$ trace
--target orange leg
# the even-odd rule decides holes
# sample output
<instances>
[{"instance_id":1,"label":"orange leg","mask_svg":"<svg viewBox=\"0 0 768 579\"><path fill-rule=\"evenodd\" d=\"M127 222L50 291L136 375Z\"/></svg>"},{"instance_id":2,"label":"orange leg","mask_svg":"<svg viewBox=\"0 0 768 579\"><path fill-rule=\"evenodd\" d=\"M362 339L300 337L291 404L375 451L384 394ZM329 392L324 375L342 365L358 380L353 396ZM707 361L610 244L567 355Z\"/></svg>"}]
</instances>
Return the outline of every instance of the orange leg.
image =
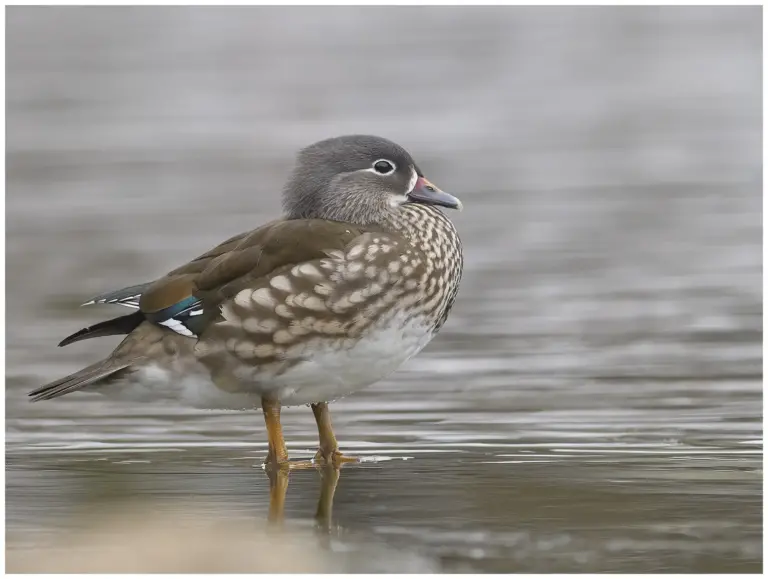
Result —
<instances>
[{"instance_id":1,"label":"orange leg","mask_svg":"<svg viewBox=\"0 0 768 579\"><path fill-rule=\"evenodd\" d=\"M268 454L264 464L269 468L301 469L313 467L315 465L310 461L300 461L290 462L287 451L284 439L280 420L281 408L280 402L273 399L262 398L262 405L268 436Z\"/></svg>"},{"instance_id":2,"label":"orange leg","mask_svg":"<svg viewBox=\"0 0 768 579\"><path fill-rule=\"evenodd\" d=\"M288 455L282 431L280 419L281 407L279 401L262 398L262 407L268 435L268 453L265 463L270 467L277 467L288 464Z\"/></svg>"},{"instance_id":3,"label":"orange leg","mask_svg":"<svg viewBox=\"0 0 768 579\"><path fill-rule=\"evenodd\" d=\"M358 459L344 456L338 449L338 444L333 431L328 405L326 402L316 403L311 405L317 423L320 443L319 448L314 458L315 462L322 464L332 464L337 467L346 462L358 462Z\"/></svg>"}]
</instances>

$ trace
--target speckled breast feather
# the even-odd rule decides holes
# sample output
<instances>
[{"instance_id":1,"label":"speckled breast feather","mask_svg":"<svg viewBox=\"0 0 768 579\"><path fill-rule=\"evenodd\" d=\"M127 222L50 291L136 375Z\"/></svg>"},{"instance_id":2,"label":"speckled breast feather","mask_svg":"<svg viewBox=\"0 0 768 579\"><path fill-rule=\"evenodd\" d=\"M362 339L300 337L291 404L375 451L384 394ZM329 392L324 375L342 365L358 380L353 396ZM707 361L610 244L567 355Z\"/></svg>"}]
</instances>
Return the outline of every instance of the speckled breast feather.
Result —
<instances>
[{"instance_id":1,"label":"speckled breast feather","mask_svg":"<svg viewBox=\"0 0 768 579\"><path fill-rule=\"evenodd\" d=\"M195 349L196 357L210 369L215 384L227 391L266 390L290 380L295 387L297 376L290 371L313 357L328 355L328 367L336 365L330 361L336 351L354 352L358 344L385 337L404 342L378 351L387 353L393 359L383 364L389 372L422 348L445 321L458 289L462 266L460 242L451 222L436 208L408 204L388 225L389 231L365 232L351 240L343 249L326 249L324 257L281 268L241 289L234 296L221 304L221 319L211 324L201 335ZM379 360L363 361L371 367L371 372L357 372L357 377L344 387L355 388L380 379ZM322 372L322 364L315 358L316 371Z\"/></svg>"}]
</instances>

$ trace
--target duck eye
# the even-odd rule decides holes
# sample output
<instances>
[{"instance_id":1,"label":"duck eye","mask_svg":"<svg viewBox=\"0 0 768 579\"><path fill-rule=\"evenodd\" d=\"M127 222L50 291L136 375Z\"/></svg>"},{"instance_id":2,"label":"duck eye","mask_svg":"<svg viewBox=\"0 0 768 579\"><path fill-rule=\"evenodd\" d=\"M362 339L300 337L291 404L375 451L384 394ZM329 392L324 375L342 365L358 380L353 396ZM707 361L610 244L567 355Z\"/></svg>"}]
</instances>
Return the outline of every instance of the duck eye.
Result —
<instances>
[{"instance_id":1,"label":"duck eye","mask_svg":"<svg viewBox=\"0 0 768 579\"><path fill-rule=\"evenodd\" d=\"M394 165L390 162L386 160L379 160L374 163L373 167L376 172L380 174L387 175L392 173L395 169Z\"/></svg>"}]
</instances>

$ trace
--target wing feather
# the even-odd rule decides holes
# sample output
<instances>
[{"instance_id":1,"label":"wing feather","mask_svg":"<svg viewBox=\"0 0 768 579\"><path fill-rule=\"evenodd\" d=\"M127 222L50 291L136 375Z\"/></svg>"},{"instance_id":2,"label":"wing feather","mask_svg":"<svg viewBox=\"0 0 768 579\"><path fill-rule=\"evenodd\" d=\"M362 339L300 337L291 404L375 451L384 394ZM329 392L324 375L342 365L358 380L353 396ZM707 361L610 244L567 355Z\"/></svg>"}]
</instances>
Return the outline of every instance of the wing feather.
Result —
<instances>
[{"instance_id":1,"label":"wing feather","mask_svg":"<svg viewBox=\"0 0 768 579\"><path fill-rule=\"evenodd\" d=\"M322 220L277 220L251 231L232 237L209 251L144 288L140 300L140 309L152 321L170 328L184 335L198 336L210 322L220 317L220 307L223 301L233 297L242 289L278 270L328 256L328 252L342 250L353 239L363 233L364 229L337 222ZM183 303L194 304L194 308L175 311L173 306ZM168 316L158 315L166 311L170 312Z\"/></svg>"}]
</instances>

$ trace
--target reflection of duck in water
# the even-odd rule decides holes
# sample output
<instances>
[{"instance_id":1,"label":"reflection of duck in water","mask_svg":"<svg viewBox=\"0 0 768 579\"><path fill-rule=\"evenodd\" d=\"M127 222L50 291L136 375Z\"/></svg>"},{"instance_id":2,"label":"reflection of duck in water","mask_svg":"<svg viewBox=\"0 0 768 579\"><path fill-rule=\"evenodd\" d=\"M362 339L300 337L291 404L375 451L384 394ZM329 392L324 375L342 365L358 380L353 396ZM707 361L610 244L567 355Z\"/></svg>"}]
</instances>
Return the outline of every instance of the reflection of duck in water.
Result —
<instances>
[{"instance_id":1,"label":"reflection of duck in water","mask_svg":"<svg viewBox=\"0 0 768 579\"><path fill-rule=\"evenodd\" d=\"M461 208L460 201L429 183L407 151L389 140L370 136L347 136L321 141L302 151L284 194L285 217L233 238L156 281L102 295L88 303L115 303L138 311L82 330L66 338L60 345L106 335L129 334L107 359L31 392L32 400L45 400L83 389L117 383L101 390L156 401L160 396L207 408L263 408L269 439L268 463L273 466L289 465L280 422L281 406L312 404L321 439L315 462L339 464L344 462L332 429L327 403L386 377L425 346L445 322L456 296L463 266L461 244L453 224L437 207Z\"/></svg>"},{"instance_id":2,"label":"reflection of duck in water","mask_svg":"<svg viewBox=\"0 0 768 579\"><path fill-rule=\"evenodd\" d=\"M318 530L326 534L330 533L332 529L332 515L334 496L340 476L340 468L333 465L324 465L317 468L320 474L321 482L315 517ZM270 499L268 521L274 524L281 524L284 520L284 509L290 474L289 469L267 469L270 483Z\"/></svg>"}]
</instances>

